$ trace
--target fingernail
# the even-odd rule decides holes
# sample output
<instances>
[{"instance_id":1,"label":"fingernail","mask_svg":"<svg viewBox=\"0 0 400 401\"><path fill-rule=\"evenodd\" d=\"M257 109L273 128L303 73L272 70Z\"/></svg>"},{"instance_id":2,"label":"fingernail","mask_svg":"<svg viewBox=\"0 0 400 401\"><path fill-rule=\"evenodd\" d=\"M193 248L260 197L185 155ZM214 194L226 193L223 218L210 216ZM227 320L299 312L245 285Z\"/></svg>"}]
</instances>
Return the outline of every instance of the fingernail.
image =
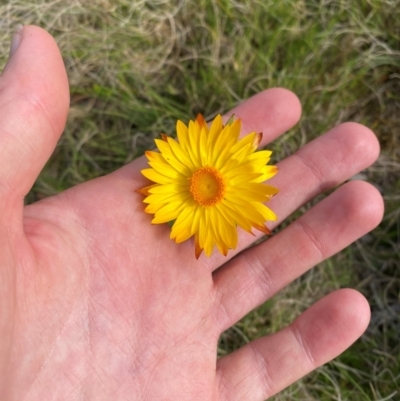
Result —
<instances>
[{"instance_id":1,"label":"fingernail","mask_svg":"<svg viewBox=\"0 0 400 401\"><path fill-rule=\"evenodd\" d=\"M21 41L22 37L23 26L20 23L16 28L11 42L10 51L10 56L12 56L16 51Z\"/></svg>"}]
</instances>

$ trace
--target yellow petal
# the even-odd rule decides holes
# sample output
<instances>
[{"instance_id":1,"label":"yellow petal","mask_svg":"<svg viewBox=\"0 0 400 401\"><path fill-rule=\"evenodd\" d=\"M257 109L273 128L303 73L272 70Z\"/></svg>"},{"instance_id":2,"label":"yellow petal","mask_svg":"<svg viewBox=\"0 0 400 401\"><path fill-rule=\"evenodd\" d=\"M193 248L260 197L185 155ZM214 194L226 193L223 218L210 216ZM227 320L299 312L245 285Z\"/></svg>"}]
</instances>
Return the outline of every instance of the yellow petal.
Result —
<instances>
[{"instance_id":1,"label":"yellow petal","mask_svg":"<svg viewBox=\"0 0 400 401\"><path fill-rule=\"evenodd\" d=\"M217 154L216 160L213 160L213 164L217 169L221 169L221 168L229 159L229 155L231 154L231 150L232 146L236 143L240 133L241 123L239 119L235 120L233 124L224 127L217 140L215 146L215 151Z\"/></svg>"},{"instance_id":2,"label":"yellow petal","mask_svg":"<svg viewBox=\"0 0 400 401\"><path fill-rule=\"evenodd\" d=\"M190 120L188 128L189 134L188 136L190 144L190 150L188 153L192 161L194 166L201 166L201 162L199 150L199 145L200 129L199 125L195 123L191 121Z\"/></svg>"},{"instance_id":3,"label":"yellow petal","mask_svg":"<svg viewBox=\"0 0 400 401\"><path fill-rule=\"evenodd\" d=\"M207 233L206 217L206 213L204 213L203 217L204 218L199 221L199 247L202 249L204 249L206 241Z\"/></svg>"},{"instance_id":4,"label":"yellow petal","mask_svg":"<svg viewBox=\"0 0 400 401\"><path fill-rule=\"evenodd\" d=\"M253 226L256 224L262 224L266 221L263 216L256 208L252 207L252 204L244 201L238 197L233 197L229 201L229 205L235 209L237 213L243 217L249 224Z\"/></svg>"},{"instance_id":5,"label":"yellow petal","mask_svg":"<svg viewBox=\"0 0 400 401\"><path fill-rule=\"evenodd\" d=\"M272 234L270 233L272 232L268 229L269 228L263 225L254 224L254 228L255 228L260 231L268 235Z\"/></svg>"},{"instance_id":6,"label":"yellow petal","mask_svg":"<svg viewBox=\"0 0 400 401\"><path fill-rule=\"evenodd\" d=\"M185 165L185 158L180 154L177 155L180 145L176 143L176 141L172 138L168 138L168 142L161 140L156 139L155 141L157 146L166 162L172 166L178 171L187 176L191 174L190 167L187 163ZM178 150L175 148L178 147Z\"/></svg>"},{"instance_id":7,"label":"yellow petal","mask_svg":"<svg viewBox=\"0 0 400 401\"><path fill-rule=\"evenodd\" d=\"M164 175L163 175L151 168L147 169L145 169L141 170L141 172L146 178L159 184L168 184L173 182L173 179Z\"/></svg>"},{"instance_id":8,"label":"yellow petal","mask_svg":"<svg viewBox=\"0 0 400 401\"><path fill-rule=\"evenodd\" d=\"M185 191L179 193L156 194L150 194L149 196L145 198L143 202L146 203L160 203L164 204L172 202L176 202L180 201L183 202L187 199L188 199L190 195Z\"/></svg>"},{"instance_id":9,"label":"yellow petal","mask_svg":"<svg viewBox=\"0 0 400 401\"><path fill-rule=\"evenodd\" d=\"M187 178L187 175L186 175L174 168L169 164L157 162L156 161L152 161L148 163L154 170L161 174L173 179L174 180L181 180Z\"/></svg>"},{"instance_id":10,"label":"yellow petal","mask_svg":"<svg viewBox=\"0 0 400 401\"><path fill-rule=\"evenodd\" d=\"M221 214L217 210L216 208L210 208L211 225L215 241L216 244L220 252L225 256L226 256L229 250L229 246L228 244L229 240L227 236L227 231L230 227L224 224L224 220Z\"/></svg>"},{"instance_id":11,"label":"yellow petal","mask_svg":"<svg viewBox=\"0 0 400 401\"><path fill-rule=\"evenodd\" d=\"M172 202L168 204L165 205L157 211L152 221L152 224L159 224L166 223L170 221L175 220L178 216L180 212L185 205L185 202L179 201L175 202Z\"/></svg>"},{"instance_id":12,"label":"yellow petal","mask_svg":"<svg viewBox=\"0 0 400 401\"><path fill-rule=\"evenodd\" d=\"M202 114L199 113L196 118L196 122L200 127L200 129L205 128L207 129L207 124Z\"/></svg>"},{"instance_id":13,"label":"yellow petal","mask_svg":"<svg viewBox=\"0 0 400 401\"><path fill-rule=\"evenodd\" d=\"M135 192L139 193L143 195L148 196L150 194L150 190L154 188L155 187L159 186L158 184L154 184L140 189L137 189Z\"/></svg>"},{"instance_id":14,"label":"yellow petal","mask_svg":"<svg viewBox=\"0 0 400 401\"><path fill-rule=\"evenodd\" d=\"M208 141L207 145L211 152L214 148L217 140L223 128L222 122L222 118L220 114L218 114L213 121L210 128L208 135Z\"/></svg>"},{"instance_id":15,"label":"yellow petal","mask_svg":"<svg viewBox=\"0 0 400 401\"><path fill-rule=\"evenodd\" d=\"M202 252L203 248L200 247L199 236L198 231L195 236L195 255L196 259L200 259L199 258Z\"/></svg>"},{"instance_id":16,"label":"yellow petal","mask_svg":"<svg viewBox=\"0 0 400 401\"><path fill-rule=\"evenodd\" d=\"M241 154L249 154L253 152L256 148L255 143L258 143L258 135L254 132L252 133L247 135L242 138L231 148L232 156L234 158L238 158L242 157Z\"/></svg>"},{"instance_id":17,"label":"yellow petal","mask_svg":"<svg viewBox=\"0 0 400 401\"><path fill-rule=\"evenodd\" d=\"M185 167L185 171L184 172L182 167L182 172L183 172L187 175L192 173L195 166L192 161L190 157L183 149L181 145L172 138L168 138L168 143L173 153L176 158L176 160L180 161L181 166Z\"/></svg>"},{"instance_id":18,"label":"yellow petal","mask_svg":"<svg viewBox=\"0 0 400 401\"><path fill-rule=\"evenodd\" d=\"M145 212L150 214L154 214L164 206L164 204L162 203L157 203L153 204L151 203L147 205L145 209Z\"/></svg>"},{"instance_id":19,"label":"yellow petal","mask_svg":"<svg viewBox=\"0 0 400 401\"><path fill-rule=\"evenodd\" d=\"M175 221L172 227L171 231L170 238L175 240L176 243L180 243L186 240L192 236L191 227L192 223L191 218L195 207L194 205L189 207L185 207L181 212Z\"/></svg>"},{"instance_id":20,"label":"yellow petal","mask_svg":"<svg viewBox=\"0 0 400 401\"><path fill-rule=\"evenodd\" d=\"M248 221L242 214L241 209L242 208L237 205L227 200L226 201L223 208L222 206L220 209L225 214L228 220L229 221L240 226L242 229L252 234L252 226L250 221Z\"/></svg>"},{"instance_id":21,"label":"yellow petal","mask_svg":"<svg viewBox=\"0 0 400 401\"><path fill-rule=\"evenodd\" d=\"M201 132L200 133L199 149L200 153L201 163L202 166L206 166L210 164L209 163L208 160L211 155L211 149L209 149L208 145L207 136L207 132L206 128L202 128Z\"/></svg>"},{"instance_id":22,"label":"yellow petal","mask_svg":"<svg viewBox=\"0 0 400 401\"><path fill-rule=\"evenodd\" d=\"M148 192L150 193L148 194L160 194L179 193L184 191L188 191L188 184L187 182L184 184L176 183L172 183L160 185L156 184L153 186L147 188L149 188Z\"/></svg>"},{"instance_id":23,"label":"yellow petal","mask_svg":"<svg viewBox=\"0 0 400 401\"><path fill-rule=\"evenodd\" d=\"M276 214L269 208L263 204L262 203L252 202L252 207L253 207L264 217L265 221L275 221L278 219Z\"/></svg>"},{"instance_id":24,"label":"yellow petal","mask_svg":"<svg viewBox=\"0 0 400 401\"><path fill-rule=\"evenodd\" d=\"M188 137L188 128L182 121L178 120L176 125L176 129L178 140L183 149L187 152L190 146L189 140Z\"/></svg>"},{"instance_id":25,"label":"yellow petal","mask_svg":"<svg viewBox=\"0 0 400 401\"><path fill-rule=\"evenodd\" d=\"M204 251L207 256L211 256L214 247L215 241L214 236L212 230L210 230L210 226L211 226L209 209L205 209L205 224L203 225L203 229L204 245Z\"/></svg>"},{"instance_id":26,"label":"yellow petal","mask_svg":"<svg viewBox=\"0 0 400 401\"><path fill-rule=\"evenodd\" d=\"M247 173L247 175L244 171L241 175L233 176L233 178L230 178L228 182L229 182L229 185L234 186L236 186L244 183L255 182L262 182L258 180L263 177L262 173Z\"/></svg>"}]
</instances>

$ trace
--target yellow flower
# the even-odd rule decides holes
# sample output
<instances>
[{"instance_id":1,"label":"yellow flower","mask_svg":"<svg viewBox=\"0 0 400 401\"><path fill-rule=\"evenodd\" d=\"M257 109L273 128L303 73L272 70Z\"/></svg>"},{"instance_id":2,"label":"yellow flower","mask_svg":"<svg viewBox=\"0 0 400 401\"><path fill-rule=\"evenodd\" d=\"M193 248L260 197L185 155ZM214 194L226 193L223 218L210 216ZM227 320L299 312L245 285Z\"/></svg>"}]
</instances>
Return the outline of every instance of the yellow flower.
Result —
<instances>
[{"instance_id":1,"label":"yellow flower","mask_svg":"<svg viewBox=\"0 0 400 401\"><path fill-rule=\"evenodd\" d=\"M161 139L155 140L159 152L147 150L146 155L151 167L141 171L144 176L155 183L138 191L146 196L144 203L148 204L145 211L154 215L153 224L173 222L170 236L177 244L195 236L195 254L197 259L203 250L210 257L215 244L223 255L227 255L229 249L235 249L238 241L237 226L252 234L252 227L269 234L269 230L265 225L266 220L277 220L276 215L263 204L279 191L275 188L262 183L277 173L277 167L267 165L272 152L265 150L255 152L263 134L253 132L240 139L241 119L231 120L224 126L220 114L215 118L209 129L202 115L199 114L195 121L190 121L188 127L182 122L178 120L176 129L178 141L163 134Z\"/></svg>"}]
</instances>

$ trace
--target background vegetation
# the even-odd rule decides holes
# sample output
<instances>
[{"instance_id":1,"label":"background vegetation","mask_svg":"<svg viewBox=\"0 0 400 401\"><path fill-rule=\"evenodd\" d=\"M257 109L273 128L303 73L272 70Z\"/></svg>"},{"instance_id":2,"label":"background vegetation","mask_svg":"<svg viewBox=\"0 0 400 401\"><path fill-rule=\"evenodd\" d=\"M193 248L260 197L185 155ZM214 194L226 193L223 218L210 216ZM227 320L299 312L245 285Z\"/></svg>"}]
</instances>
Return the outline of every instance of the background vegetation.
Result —
<instances>
[{"instance_id":1,"label":"background vegetation","mask_svg":"<svg viewBox=\"0 0 400 401\"><path fill-rule=\"evenodd\" d=\"M209 118L230 108L242 100L268 87L283 86L297 93L302 102L304 113L300 123L272 145L276 160L281 159L337 123L351 119L368 125L377 133L383 149L378 163L356 177L372 182L385 196L386 216L380 227L338 255L313 269L224 334L221 339L220 353L225 354L256 337L276 331L325 294L340 287L355 287L367 296L372 306L372 322L366 334L343 355L273 398L277 400L400 400L400 239L400 0L242 0L90 0L38 0L0 0L0 63L5 64L12 32L18 23L39 25L49 30L59 43L69 76L71 88L71 109L67 127L54 155L40 177L28 198L29 202L51 195L80 182L109 172L139 156L161 131L172 133L177 117L186 121L200 111Z\"/></svg>"}]
</instances>

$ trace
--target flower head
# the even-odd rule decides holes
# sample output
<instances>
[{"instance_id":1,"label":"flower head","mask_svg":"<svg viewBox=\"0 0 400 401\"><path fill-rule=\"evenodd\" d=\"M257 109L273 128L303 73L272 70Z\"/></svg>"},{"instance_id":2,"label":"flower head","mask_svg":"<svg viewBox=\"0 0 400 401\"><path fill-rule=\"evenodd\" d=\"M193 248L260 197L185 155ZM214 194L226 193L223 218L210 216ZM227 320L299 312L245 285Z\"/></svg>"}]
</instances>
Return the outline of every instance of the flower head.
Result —
<instances>
[{"instance_id":1,"label":"flower head","mask_svg":"<svg viewBox=\"0 0 400 401\"><path fill-rule=\"evenodd\" d=\"M272 152L266 150L256 151L263 134L253 132L240 139L241 119L231 119L223 126L222 117L218 114L209 128L200 113L194 121L190 121L188 126L178 120L177 125L177 140L162 134L162 139L155 140L159 152L153 151L146 152L150 167L142 170L142 174L155 183L138 191L146 196L143 202L147 204L145 211L154 215L153 224L173 222L170 236L177 244L195 236L195 254L198 259L203 249L209 257L215 245L223 255L227 255L229 249L235 249L238 241L237 226L252 234L252 227L269 234L269 229L264 225L267 220L276 220L276 216L264 203L277 193L277 189L262 182L275 175L278 169L274 166L267 165Z\"/></svg>"}]
</instances>

